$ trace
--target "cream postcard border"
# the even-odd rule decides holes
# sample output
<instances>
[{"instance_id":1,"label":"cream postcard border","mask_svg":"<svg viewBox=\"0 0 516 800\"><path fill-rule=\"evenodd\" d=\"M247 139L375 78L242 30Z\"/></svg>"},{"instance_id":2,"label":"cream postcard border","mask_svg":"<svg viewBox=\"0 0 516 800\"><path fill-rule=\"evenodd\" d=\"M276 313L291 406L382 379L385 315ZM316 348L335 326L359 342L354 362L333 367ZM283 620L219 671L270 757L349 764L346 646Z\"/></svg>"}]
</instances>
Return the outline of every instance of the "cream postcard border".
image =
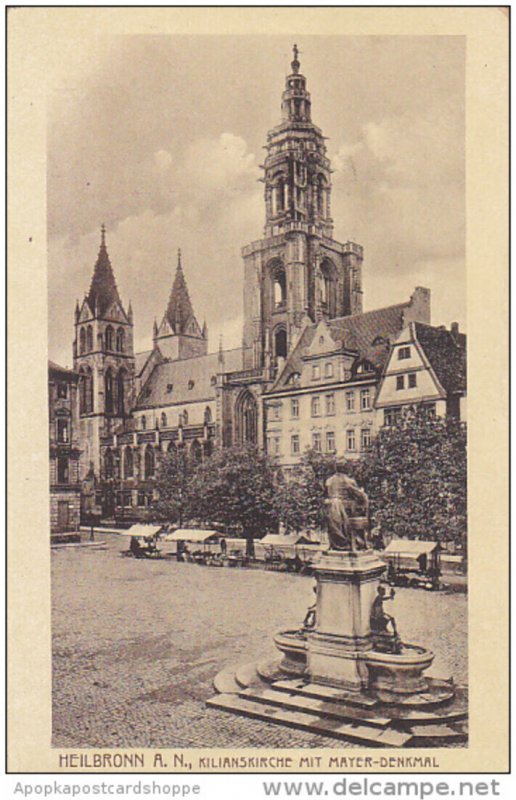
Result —
<instances>
[{"instance_id":1,"label":"cream postcard border","mask_svg":"<svg viewBox=\"0 0 516 800\"><path fill-rule=\"evenodd\" d=\"M11 9L8 13L8 511L8 763L9 772L73 772L59 767L59 754L67 751L51 748L50 564L48 525L47 316L46 243L46 94L78 39L106 34L209 34L466 35L467 288L469 383L469 651L470 739L468 748L410 751L409 756L434 756L438 767L414 768L419 772L502 772L508 769L509 696L508 691L508 163L508 9L504 7L246 8L114 8L35 7ZM204 755L267 755L267 749L252 751L185 750L195 772L197 757ZM309 771L328 771L329 750L278 751L294 755L293 772L300 772L299 755L322 755L321 765ZM147 751L145 772L153 771L153 751ZM401 751L382 751L382 756L401 756Z\"/></svg>"}]
</instances>

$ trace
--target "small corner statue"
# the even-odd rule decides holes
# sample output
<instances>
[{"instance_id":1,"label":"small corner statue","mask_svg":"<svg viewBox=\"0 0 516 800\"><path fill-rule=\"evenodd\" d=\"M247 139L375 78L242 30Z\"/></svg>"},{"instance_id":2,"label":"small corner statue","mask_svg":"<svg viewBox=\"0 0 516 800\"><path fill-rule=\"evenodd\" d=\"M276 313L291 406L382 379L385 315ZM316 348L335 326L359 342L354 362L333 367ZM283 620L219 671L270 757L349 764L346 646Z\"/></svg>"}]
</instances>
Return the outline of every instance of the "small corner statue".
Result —
<instances>
[{"instance_id":1,"label":"small corner statue","mask_svg":"<svg viewBox=\"0 0 516 800\"><path fill-rule=\"evenodd\" d=\"M337 464L335 468L335 472L326 482L326 506L327 528L330 550L349 551L366 550L369 546L367 536L369 525L369 501L366 493L359 487L354 479L345 474L343 465Z\"/></svg>"}]
</instances>

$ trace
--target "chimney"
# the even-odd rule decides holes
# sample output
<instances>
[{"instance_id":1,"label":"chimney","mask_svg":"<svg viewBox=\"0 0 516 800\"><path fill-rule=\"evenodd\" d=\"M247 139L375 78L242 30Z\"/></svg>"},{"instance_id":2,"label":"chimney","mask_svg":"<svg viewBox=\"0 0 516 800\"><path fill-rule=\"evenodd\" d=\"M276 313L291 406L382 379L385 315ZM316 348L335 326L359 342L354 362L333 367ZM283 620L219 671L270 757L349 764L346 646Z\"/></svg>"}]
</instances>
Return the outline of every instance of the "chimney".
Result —
<instances>
[{"instance_id":1,"label":"chimney","mask_svg":"<svg viewBox=\"0 0 516 800\"><path fill-rule=\"evenodd\" d=\"M459 333L459 324L456 322L452 322L450 327L450 331L454 339L457 341Z\"/></svg>"}]
</instances>

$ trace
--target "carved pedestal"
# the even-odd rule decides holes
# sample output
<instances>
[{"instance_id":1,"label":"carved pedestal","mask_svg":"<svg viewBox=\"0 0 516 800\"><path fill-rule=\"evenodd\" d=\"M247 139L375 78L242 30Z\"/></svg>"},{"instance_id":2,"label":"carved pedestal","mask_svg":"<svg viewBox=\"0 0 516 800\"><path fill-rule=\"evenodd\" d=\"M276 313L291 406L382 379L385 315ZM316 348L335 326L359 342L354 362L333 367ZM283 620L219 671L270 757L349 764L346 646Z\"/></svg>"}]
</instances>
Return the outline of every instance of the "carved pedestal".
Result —
<instances>
[{"instance_id":1,"label":"carved pedestal","mask_svg":"<svg viewBox=\"0 0 516 800\"><path fill-rule=\"evenodd\" d=\"M307 635L307 671L312 681L353 691L361 691L369 685L369 675L364 656L373 646L370 625L371 610L385 566L372 551L327 551L314 568L317 584L317 606L315 631Z\"/></svg>"}]
</instances>

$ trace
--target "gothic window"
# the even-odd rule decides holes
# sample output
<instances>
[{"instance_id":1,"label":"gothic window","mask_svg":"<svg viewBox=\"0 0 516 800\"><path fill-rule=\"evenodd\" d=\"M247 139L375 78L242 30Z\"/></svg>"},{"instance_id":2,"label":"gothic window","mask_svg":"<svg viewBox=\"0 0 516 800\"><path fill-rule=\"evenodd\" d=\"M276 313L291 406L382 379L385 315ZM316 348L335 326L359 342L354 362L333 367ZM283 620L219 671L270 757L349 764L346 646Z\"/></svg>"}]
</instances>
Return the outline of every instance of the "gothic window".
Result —
<instances>
[{"instance_id":1,"label":"gothic window","mask_svg":"<svg viewBox=\"0 0 516 800\"><path fill-rule=\"evenodd\" d=\"M93 382L91 370L89 367L83 367L80 371L81 377L79 387L79 394L80 414L92 413L93 409Z\"/></svg>"},{"instance_id":2,"label":"gothic window","mask_svg":"<svg viewBox=\"0 0 516 800\"><path fill-rule=\"evenodd\" d=\"M280 327L275 330L274 335L274 354L276 358L281 357L286 359L287 353L287 333L285 327Z\"/></svg>"},{"instance_id":3,"label":"gothic window","mask_svg":"<svg viewBox=\"0 0 516 800\"><path fill-rule=\"evenodd\" d=\"M200 462L202 459L202 447L200 443L197 439L194 439L191 444L190 451L192 458L195 462Z\"/></svg>"},{"instance_id":4,"label":"gothic window","mask_svg":"<svg viewBox=\"0 0 516 800\"><path fill-rule=\"evenodd\" d=\"M209 406L208 405L205 409L204 414L204 423L209 425L212 421L212 414L211 410Z\"/></svg>"},{"instance_id":5,"label":"gothic window","mask_svg":"<svg viewBox=\"0 0 516 800\"><path fill-rule=\"evenodd\" d=\"M321 289L321 301L323 309L331 319L337 315L337 289L336 284L335 269L331 261L326 260L322 262L320 269Z\"/></svg>"},{"instance_id":6,"label":"gothic window","mask_svg":"<svg viewBox=\"0 0 516 800\"><path fill-rule=\"evenodd\" d=\"M82 354L86 352L86 332L84 328L81 328L80 333L80 353Z\"/></svg>"},{"instance_id":7,"label":"gothic window","mask_svg":"<svg viewBox=\"0 0 516 800\"><path fill-rule=\"evenodd\" d=\"M132 449L129 447L125 449L124 458L124 478L132 478L134 471L134 462Z\"/></svg>"},{"instance_id":8,"label":"gothic window","mask_svg":"<svg viewBox=\"0 0 516 800\"><path fill-rule=\"evenodd\" d=\"M106 350L111 351L115 348L113 346L114 344L114 333L113 329L109 324L105 331L105 344Z\"/></svg>"},{"instance_id":9,"label":"gothic window","mask_svg":"<svg viewBox=\"0 0 516 800\"><path fill-rule=\"evenodd\" d=\"M67 397L67 390L68 388L66 383L58 383L57 386L57 397L59 398L66 399Z\"/></svg>"},{"instance_id":10,"label":"gothic window","mask_svg":"<svg viewBox=\"0 0 516 800\"><path fill-rule=\"evenodd\" d=\"M322 217L326 217L326 194L327 190L326 185L326 181L323 175L319 175L317 182L317 208L318 214Z\"/></svg>"},{"instance_id":11,"label":"gothic window","mask_svg":"<svg viewBox=\"0 0 516 800\"><path fill-rule=\"evenodd\" d=\"M104 462L104 470L106 478L112 478L114 474L114 457L112 452L109 448L105 453Z\"/></svg>"},{"instance_id":12,"label":"gothic window","mask_svg":"<svg viewBox=\"0 0 516 800\"><path fill-rule=\"evenodd\" d=\"M114 409L114 383L112 371L109 367L106 372L104 380L105 386L105 413L113 413Z\"/></svg>"},{"instance_id":13,"label":"gothic window","mask_svg":"<svg viewBox=\"0 0 516 800\"><path fill-rule=\"evenodd\" d=\"M125 388L126 384L127 374L126 370L123 368L119 370L117 377L116 395L117 397L117 414L121 416L125 416Z\"/></svg>"},{"instance_id":14,"label":"gothic window","mask_svg":"<svg viewBox=\"0 0 516 800\"><path fill-rule=\"evenodd\" d=\"M93 351L93 329L91 325L89 325L87 329L87 351L89 352Z\"/></svg>"},{"instance_id":15,"label":"gothic window","mask_svg":"<svg viewBox=\"0 0 516 800\"><path fill-rule=\"evenodd\" d=\"M167 450L170 454L170 452L175 452L177 448L173 440L170 440L168 444Z\"/></svg>"},{"instance_id":16,"label":"gothic window","mask_svg":"<svg viewBox=\"0 0 516 800\"><path fill-rule=\"evenodd\" d=\"M161 417L161 426L163 427L167 427L168 423L167 416L165 412L162 412Z\"/></svg>"},{"instance_id":17,"label":"gothic window","mask_svg":"<svg viewBox=\"0 0 516 800\"><path fill-rule=\"evenodd\" d=\"M273 277L274 307L276 309L284 308L286 305L287 296L286 277L284 267L278 267L275 271Z\"/></svg>"},{"instance_id":18,"label":"gothic window","mask_svg":"<svg viewBox=\"0 0 516 800\"><path fill-rule=\"evenodd\" d=\"M116 338L116 347L117 351L122 353L124 352L125 336L123 328L119 328L117 331Z\"/></svg>"},{"instance_id":19,"label":"gothic window","mask_svg":"<svg viewBox=\"0 0 516 800\"><path fill-rule=\"evenodd\" d=\"M239 395L235 407L236 435L237 441L241 444L256 444L258 437L258 410L256 401L253 395L247 389Z\"/></svg>"},{"instance_id":20,"label":"gothic window","mask_svg":"<svg viewBox=\"0 0 516 800\"><path fill-rule=\"evenodd\" d=\"M149 478L154 476L155 468L155 455L153 447L150 445L148 445L145 451L144 463L145 467L145 477Z\"/></svg>"}]
</instances>

